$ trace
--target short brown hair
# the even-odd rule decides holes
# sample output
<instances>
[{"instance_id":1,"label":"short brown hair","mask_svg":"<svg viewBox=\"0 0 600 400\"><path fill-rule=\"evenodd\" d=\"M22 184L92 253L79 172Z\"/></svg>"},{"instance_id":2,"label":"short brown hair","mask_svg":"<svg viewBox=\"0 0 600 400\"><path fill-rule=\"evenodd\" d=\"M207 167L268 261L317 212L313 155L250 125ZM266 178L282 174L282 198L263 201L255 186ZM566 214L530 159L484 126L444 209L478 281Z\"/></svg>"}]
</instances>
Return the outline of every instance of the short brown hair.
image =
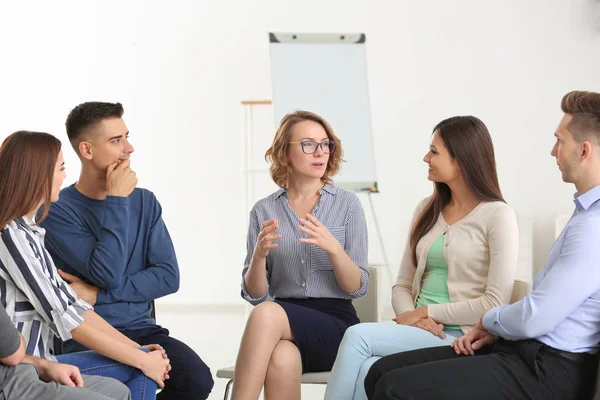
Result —
<instances>
[{"instance_id":1,"label":"short brown hair","mask_svg":"<svg viewBox=\"0 0 600 400\"><path fill-rule=\"evenodd\" d=\"M320 116L314 113L307 111L296 111L283 117L277 130L272 144L265 154L265 161L271 162L270 173L273 180L279 187L286 188L288 184L291 171L291 166L288 155L289 143L293 126L298 123L304 121L313 121L321 125L326 132L329 139L335 143L335 150L330 155L326 169L322 179L325 183L331 183L331 177L338 173L343 161L343 153L341 141L337 138L328 122Z\"/></svg>"},{"instance_id":2,"label":"short brown hair","mask_svg":"<svg viewBox=\"0 0 600 400\"><path fill-rule=\"evenodd\" d=\"M82 137L87 130L99 123L103 120L113 118L122 118L124 113L124 109L121 103L97 102L86 102L78 105L72 109L68 116L65 124L68 137L71 144L79 155L78 145L82 140Z\"/></svg>"},{"instance_id":3,"label":"short brown hair","mask_svg":"<svg viewBox=\"0 0 600 400\"><path fill-rule=\"evenodd\" d=\"M584 91L573 91L566 94L562 99L561 106L563 112L572 116L572 120L568 124L567 128L575 140L579 142L588 139L593 139L596 143L600 143L600 93Z\"/></svg>"},{"instance_id":4,"label":"short brown hair","mask_svg":"<svg viewBox=\"0 0 600 400\"><path fill-rule=\"evenodd\" d=\"M55 137L47 133L26 131L18 131L7 137L0 148L0 175L2 179L0 186L0 229L4 228L10 221L21 217L32 211L42 201L44 206L43 215L37 220L38 224L47 216L50 206L55 167L61 147L61 142Z\"/></svg>"}]
</instances>

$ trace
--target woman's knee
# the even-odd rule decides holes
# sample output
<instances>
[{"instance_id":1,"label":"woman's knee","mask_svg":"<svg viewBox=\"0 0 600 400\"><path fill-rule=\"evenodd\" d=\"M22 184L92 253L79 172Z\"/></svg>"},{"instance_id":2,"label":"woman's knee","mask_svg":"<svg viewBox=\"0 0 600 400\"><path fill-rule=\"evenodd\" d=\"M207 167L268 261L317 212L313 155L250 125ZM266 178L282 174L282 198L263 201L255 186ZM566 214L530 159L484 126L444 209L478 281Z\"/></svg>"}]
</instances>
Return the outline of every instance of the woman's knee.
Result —
<instances>
[{"instance_id":1,"label":"woman's knee","mask_svg":"<svg viewBox=\"0 0 600 400\"><path fill-rule=\"evenodd\" d=\"M262 327L266 327L281 326L288 323L287 316L285 312L281 306L274 302L263 302L255 307L250 314L247 325L258 325Z\"/></svg>"},{"instance_id":2,"label":"woman's knee","mask_svg":"<svg viewBox=\"0 0 600 400\"><path fill-rule=\"evenodd\" d=\"M341 349L346 346L351 346L354 348L360 347L367 352L372 347L369 339L371 334L378 324L374 323L359 323L361 324L354 325L350 327L345 331L344 336L341 343L340 348Z\"/></svg>"},{"instance_id":3,"label":"woman's knee","mask_svg":"<svg viewBox=\"0 0 600 400\"><path fill-rule=\"evenodd\" d=\"M362 340L368 328L368 323L359 323L348 328L345 332L343 340L351 343L356 342Z\"/></svg>"},{"instance_id":4,"label":"woman's knee","mask_svg":"<svg viewBox=\"0 0 600 400\"><path fill-rule=\"evenodd\" d=\"M297 371L301 374L302 369L301 358L299 351L295 344L287 340L281 340L274 349L269 362L268 373L274 373L278 374L285 371Z\"/></svg>"}]
</instances>

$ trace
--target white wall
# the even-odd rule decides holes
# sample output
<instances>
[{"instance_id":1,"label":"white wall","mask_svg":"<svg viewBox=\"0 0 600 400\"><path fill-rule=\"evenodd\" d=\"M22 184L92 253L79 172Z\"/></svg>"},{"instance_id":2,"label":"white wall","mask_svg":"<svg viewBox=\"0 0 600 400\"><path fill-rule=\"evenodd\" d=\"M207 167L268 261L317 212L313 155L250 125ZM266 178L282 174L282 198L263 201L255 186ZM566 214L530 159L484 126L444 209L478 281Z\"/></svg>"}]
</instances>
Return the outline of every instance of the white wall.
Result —
<instances>
[{"instance_id":1,"label":"white wall","mask_svg":"<svg viewBox=\"0 0 600 400\"><path fill-rule=\"evenodd\" d=\"M2 2L0 13L0 139L18 129L46 130L57 135L65 144L70 184L79 174L78 161L68 146L63 123L69 109L80 102L90 100L121 101L126 107L125 117L136 152L132 161L142 185L154 191L163 205L165 218L175 242L183 278L180 292L163 300L172 303L237 303L239 299L240 272L245 250L245 219L242 165L242 99L271 98L267 31L360 31L366 33L374 138L381 194L375 198L391 263L398 265L413 206L431 191L421 159L427 148L430 131L439 120L459 113L479 116L491 130L496 146L501 184L507 200L522 214L533 219L535 264L541 266L553 237L554 215L570 211L573 188L563 184L550 153L553 131L561 116L559 104L562 95L572 89L599 90L600 38L597 3L592 0L400 1L255 0L251 1L67 1L55 2ZM380 253L372 231L371 260L381 262ZM267 144L273 132L267 121L260 133Z\"/></svg>"}]
</instances>

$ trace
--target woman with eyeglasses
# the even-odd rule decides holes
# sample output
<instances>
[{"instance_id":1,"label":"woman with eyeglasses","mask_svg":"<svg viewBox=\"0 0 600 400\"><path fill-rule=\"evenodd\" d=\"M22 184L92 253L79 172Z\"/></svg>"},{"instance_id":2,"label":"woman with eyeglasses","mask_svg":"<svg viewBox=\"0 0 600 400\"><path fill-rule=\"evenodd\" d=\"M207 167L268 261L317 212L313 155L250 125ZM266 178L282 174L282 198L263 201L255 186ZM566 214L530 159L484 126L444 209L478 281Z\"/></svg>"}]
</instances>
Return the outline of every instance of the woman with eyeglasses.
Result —
<instances>
[{"instance_id":1,"label":"woman with eyeglasses","mask_svg":"<svg viewBox=\"0 0 600 400\"><path fill-rule=\"evenodd\" d=\"M498 181L493 143L487 128L480 119L470 116L458 116L441 121L434 129L429 149L423 160L428 165L428 179L434 183L434 193L417 205L396 282L392 290L392 304L396 314L393 323L365 323L354 326L346 332L328 382L325 400L366 400L365 379L371 365L381 357L396 353L428 347L452 345L458 353L455 339L470 331L476 325L487 310L508 303L512 292L518 256L519 233L516 216L512 208L504 201Z\"/></svg>"},{"instance_id":2,"label":"woman with eyeglasses","mask_svg":"<svg viewBox=\"0 0 600 400\"><path fill-rule=\"evenodd\" d=\"M332 185L331 179L339 170L342 159L341 143L327 122L321 117L308 111L298 111L284 116L265 157L271 162L270 173L279 190L256 203L251 211L247 247L247 254L242 274L241 294L244 299L256 306L250 315L242 338L235 369L232 398L257 400L264 385L264 399L300 399L301 374L305 372L329 371L335 359L338 347L347 328L360 322L351 300L365 295L368 281L367 248L367 231L364 213L357 195ZM270 296L274 301L265 301Z\"/></svg>"}]
</instances>

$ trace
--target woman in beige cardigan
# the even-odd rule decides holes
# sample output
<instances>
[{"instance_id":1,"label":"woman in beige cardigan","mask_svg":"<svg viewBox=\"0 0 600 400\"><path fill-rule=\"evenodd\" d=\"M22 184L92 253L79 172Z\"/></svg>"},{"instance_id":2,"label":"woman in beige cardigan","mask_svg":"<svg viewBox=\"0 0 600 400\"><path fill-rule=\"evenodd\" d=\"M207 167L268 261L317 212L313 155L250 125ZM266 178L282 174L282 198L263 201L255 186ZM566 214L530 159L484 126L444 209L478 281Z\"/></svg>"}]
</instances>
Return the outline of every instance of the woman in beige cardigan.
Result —
<instances>
[{"instance_id":1,"label":"woman in beige cardigan","mask_svg":"<svg viewBox=\"0 0 600 400\"><path fill-rule=\"evenodd\" d=\"M518 227L515 212L504 200L498 182L493 144L486 126L478 118L467 116L446 119L435 126L429 151L423 159L429 165L428 179L434 182L434 193L417 206L411 224L411 231L393 290L392 302L396 315L394 323L362 323L348 329L340 346L325 395L325 400L366 399L364 379L371 365L380 358L387 355L416 349L450 344L473 327L488 309L508 303L512 290L518 255Z\"/></svg>"}]
</instances>

